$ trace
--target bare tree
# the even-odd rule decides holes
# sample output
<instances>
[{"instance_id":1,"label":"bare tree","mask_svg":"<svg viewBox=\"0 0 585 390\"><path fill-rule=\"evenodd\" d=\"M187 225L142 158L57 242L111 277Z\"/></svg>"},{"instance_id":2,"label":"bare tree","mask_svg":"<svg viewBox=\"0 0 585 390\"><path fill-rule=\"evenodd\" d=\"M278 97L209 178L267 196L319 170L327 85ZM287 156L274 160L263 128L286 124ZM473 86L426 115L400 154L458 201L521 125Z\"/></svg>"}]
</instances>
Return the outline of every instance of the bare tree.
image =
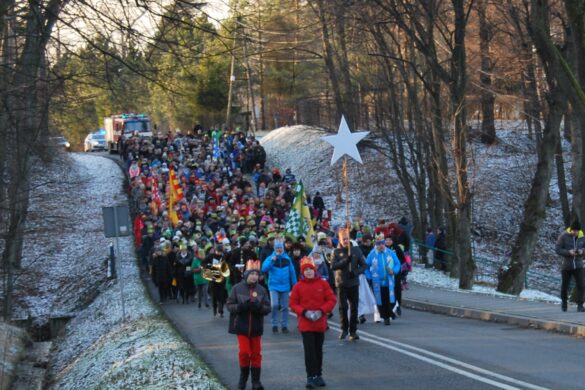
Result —
<instances>
[{"instance_id":1,"label":"bare tree","mask_svg":"<svg viewBox=\"0 0 585 390\"><path fill-rule=\"evenodd\" d=\"M548 104L548 114L543 132L543 138L538 147L538 165L532 183L530 193L525 201L523 219L520 226L520 233L515 240L509 265L499 274L497 291L515 294L519 294L524 286L524 278L532 261L532 253L538 237L538 232L544 218L547 200L549 193L549 185L554 166L554 157L559 139L559 131L562 118L567 109L562 84L568 81L562 79L562 61L556 48L551 51L550 11L546 3L534 0L527 21L529 30L547 76L547 81L549 89Z\"/></svg>"},{"instance_id":2,"label":"bare tree","mask_svg":"<svg viewBox=\"0 0 585 390\"><path fill-rule=\"evenodd\" d=\"M480 57L481 68L480 71L480 85L481 89L480 94L482 112L481 135L482 142L489 144L495 143L496 139L496 134L494 116L494 108L495 96L492 90L492 80L493 62L490 53L490 46L493 35L493 28L488 17L488 0L477 0L477 11L479 18Z\"/></svg>"}]
</instances>

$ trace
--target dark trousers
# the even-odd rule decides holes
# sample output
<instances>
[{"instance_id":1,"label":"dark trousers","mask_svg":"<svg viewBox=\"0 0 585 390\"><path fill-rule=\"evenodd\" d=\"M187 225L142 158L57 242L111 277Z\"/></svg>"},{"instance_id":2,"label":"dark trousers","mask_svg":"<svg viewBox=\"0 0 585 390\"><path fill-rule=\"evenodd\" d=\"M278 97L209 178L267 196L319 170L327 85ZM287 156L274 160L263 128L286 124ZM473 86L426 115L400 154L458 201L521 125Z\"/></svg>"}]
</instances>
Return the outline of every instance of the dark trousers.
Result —
<instances>
[{"instance_id":1,"label":"dark trousers","mask_svg":"<svg viewBox=\"0 0 585 390\"><path fill-rule=\"evenodd\" d=\"M399 273L395 274L394 283L394 287L395 301L400 305L402 304L401 300L402 296L402 275L399 271Z\"/></svg>"},{"instance_id":2,"label":"dark trousers","mask_svg":"<svg viewBox=\"0 0 585 390\"><path fill-rule=\"evenodd\" d=\"M357 330L357 319L359 296L359 285L352 287L338 287L338 298L340 317L342 331L348 331L354 334ZM349 304L349 309L350 313L348 322L348 302Z\"/></svg>"},{"instance_id":3,"label":"dark trousers","mask_svg":"<svg viewBox=\"0 0 585 390\"><path fill-rule=\"evenodd\" d=\"M159 298L161 302L162 302L171 297L170 292L170 285L167 283L159 283L158 288L159 294Z\"/></svg>"},{"instance_id":4,"label":"dark trousers","mask_svg":"<svg viewBox=\"0 0 585 390\"><path fill-rule=\"evenodd\" d=\"M578 269L570 270L565 270L561 271L562 275L561 294L561 298L563 302L567 302L568 298L568 292L569 284L571 277L574 277L576 285L577 291L577 298L576 300L578 305L583 305L584 299L583 295L584 291L584 275L583 268Z\"/></svg>"},{"instance_id":5,"label":"dark trousers","mask_svg":"<svg viewBox=\"0 0 585 390\"><path fill-rule=\"evenodd\" d=\"M305 362L307 377L320 376L322 375L323 345L324 341L324 332L302 332L304 350Z\"/></svg>"},{"instance_id":6,"label":"dark trousers","mask_svg":"<svg viewBox=\"0 0 585 390\"><path fill-rule=\"evenodd\" d=\"M380 315L381 318L385 319L389 319L391 315L391 307L389 293L389 287L385 286L381 286L383 287L380 287L381 299L381 305L377 305Z\"/></svg>"},{"instance_id":7,"label":"dark trousers","mask_svg":"<svg viewBox=\"0 0 585 390\"><path fill-rule=\"evenodd\" d=\"M212 299L213 313L216 314L216 313L223 314L224 310L223 310L225 302L226 302L227 294L224 283L218 283L212 282L209 283Z\"/></svg>"},{"instance_id":8,"label":"dark trousers","mask_svg":"<svg viewBox=\"0 0 585 390\"><path fill-rule=\"evenodd\" d=\"M206 305L207 307L209 303L208 290L208 284L199 284L197 286L198 306L201 307L202 303Z\"/></svg>"}]
</instances>

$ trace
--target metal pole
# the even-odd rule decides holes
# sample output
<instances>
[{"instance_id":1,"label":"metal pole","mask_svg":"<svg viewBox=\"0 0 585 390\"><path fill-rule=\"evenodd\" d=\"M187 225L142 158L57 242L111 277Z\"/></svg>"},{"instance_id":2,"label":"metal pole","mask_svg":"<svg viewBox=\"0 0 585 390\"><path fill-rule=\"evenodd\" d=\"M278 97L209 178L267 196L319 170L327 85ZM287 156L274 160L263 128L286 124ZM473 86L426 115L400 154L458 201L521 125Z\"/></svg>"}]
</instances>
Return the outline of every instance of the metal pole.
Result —
<instances>
[{"instance_id":1,"label":"metal pole","mask_svg":"<svg viewBox=\"0 0 585 390\"><path fill-rule=\"evenodd\" d=\"M344 156L343 165L343 176L342 180L346 199L345 205L346 223L347 235L351 231L350 212L350 201L349 197L350 195L349 186L349 182L347 162L347 156ZM351 256L351 240L348 246L348 255Z\"/></svg>"},{"instance_id":2,"label":"metal pole","mask_svg":"<svg viewBox=\"0 0 585 390\"><path fill-rule=\"evenodd\" d=\"M119 268L119 274L118 281L120 288L121 299L122 307L122 319L124 323L126 318L125 309L125 305L123 285L122 265L122 261L119 246L119 227L117 213L118 206L114 206L114 221L116 232L116 250L119 257L120 255Z\"/></svg>"},{"instance_id":3,"label":"metal pole","mask_svg":"<svg viewBox=\"0 0 585 390\"><path fill-rule=\"evenodd\" d=\"M236 23L234 27L233 38L231 52L230 75L229 82L228 99L226 117L226 124L227 130L231 130L231 116L233 89L233 84L235 80L235 74L234 76L235 68L235 54L237 35L239 27L239 16L240 15L236 14ZM237 13L238 2L236 1L234 5L234 9Z\"/></svg>"},{"instance_id":4,"label":"metal pole","mask_svg":"<svg viewBox=\"0 0 585 390\"><path fill-rule=\"evenodd\" d=\"M107 278L111 279L115 278L115 263L114 244L110 242L109 250L110 248L110 252L109 256L108 261Z\"/></svg>"}]
</instances>

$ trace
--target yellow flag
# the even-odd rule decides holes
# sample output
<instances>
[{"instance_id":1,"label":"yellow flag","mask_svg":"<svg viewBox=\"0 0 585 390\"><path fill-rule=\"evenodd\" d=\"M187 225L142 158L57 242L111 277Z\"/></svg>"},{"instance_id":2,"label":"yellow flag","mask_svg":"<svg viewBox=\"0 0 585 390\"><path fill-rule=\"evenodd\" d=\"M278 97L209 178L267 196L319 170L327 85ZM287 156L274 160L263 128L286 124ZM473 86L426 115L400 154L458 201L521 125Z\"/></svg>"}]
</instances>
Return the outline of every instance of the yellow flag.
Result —
<instances>
[{"instance_id":1,"label":"yellow flag","mask_svg":"<svg viewBox=\"0 0 585 390\"><path fill-rule=\"evenodd\" d=\"M174 207L177 202L183 199L183 194L179 182L173 169L170 169L169 173L168 206L168 210L169 218L173 225L176 226L179 220L177 213Z\"/></svg>"}]
</instances>

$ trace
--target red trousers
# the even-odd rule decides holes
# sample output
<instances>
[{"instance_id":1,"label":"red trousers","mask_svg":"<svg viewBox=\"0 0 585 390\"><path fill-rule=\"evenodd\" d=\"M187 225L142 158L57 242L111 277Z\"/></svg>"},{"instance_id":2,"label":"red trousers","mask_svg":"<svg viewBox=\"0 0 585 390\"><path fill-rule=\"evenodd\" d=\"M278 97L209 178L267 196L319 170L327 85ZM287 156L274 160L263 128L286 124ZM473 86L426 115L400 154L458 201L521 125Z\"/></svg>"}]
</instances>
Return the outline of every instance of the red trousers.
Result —
<instances>
[{"instance_id":1,"label":"red trousers","mask_svg":"<svg viewBox=\"0 0 585 390\"><path fill-rule=\"evenodd\" d=\"M250 337L243 335L238 335L239 351L239 361L240 367L248 367L261 368L261 361L262 357L261 352L261 336Z\"/></svg>"}]
</instances>

